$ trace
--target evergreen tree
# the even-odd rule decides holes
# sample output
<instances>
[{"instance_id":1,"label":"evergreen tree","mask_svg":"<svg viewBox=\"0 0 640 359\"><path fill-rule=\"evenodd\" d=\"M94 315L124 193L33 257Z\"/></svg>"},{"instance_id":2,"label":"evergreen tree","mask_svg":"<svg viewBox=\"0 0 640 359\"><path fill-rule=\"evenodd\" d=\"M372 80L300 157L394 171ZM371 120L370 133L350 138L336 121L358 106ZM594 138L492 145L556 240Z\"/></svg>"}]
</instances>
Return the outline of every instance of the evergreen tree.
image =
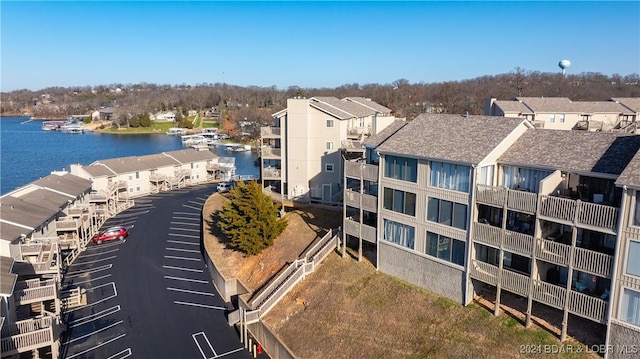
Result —
<instances>
[{"instance_id":1,"label":"evergreen tree","mask_svg":"<svg viewBox=\"0 0 640 359\"><path fill-rule=\"evenodd\" d=\"M278 207L274 204L269 196L263 193L260 185L256 181L246 183L240 182L230 190L229 194L231 200L223 206L218 224L219 228L229 238L231 246L244 252L249 256L261 253L261 251L271 246L275 238L283 232L287 225L286 221L278 216Z\"/></svg>"}]
</instances>

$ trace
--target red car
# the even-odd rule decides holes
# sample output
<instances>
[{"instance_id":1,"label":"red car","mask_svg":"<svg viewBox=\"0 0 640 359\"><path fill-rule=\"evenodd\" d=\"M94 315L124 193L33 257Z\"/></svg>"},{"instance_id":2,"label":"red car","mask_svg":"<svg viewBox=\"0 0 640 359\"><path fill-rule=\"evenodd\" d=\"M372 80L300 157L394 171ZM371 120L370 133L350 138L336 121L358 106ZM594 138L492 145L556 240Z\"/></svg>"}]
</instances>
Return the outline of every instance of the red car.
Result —
<instances>
[{"instance_id":1,"label":"red car","mask_svg":"<svg viewBox=\"0 0 640 359\"><path fill-rule=\"evenodd\" d=\"M128 235L127 229L121 226L117 226L115 227L111 227L95 235L91 240L96 244L100 244L107 241L116 240L116 239L121 240L125 239Z\"/></svg>"}]
</instances>

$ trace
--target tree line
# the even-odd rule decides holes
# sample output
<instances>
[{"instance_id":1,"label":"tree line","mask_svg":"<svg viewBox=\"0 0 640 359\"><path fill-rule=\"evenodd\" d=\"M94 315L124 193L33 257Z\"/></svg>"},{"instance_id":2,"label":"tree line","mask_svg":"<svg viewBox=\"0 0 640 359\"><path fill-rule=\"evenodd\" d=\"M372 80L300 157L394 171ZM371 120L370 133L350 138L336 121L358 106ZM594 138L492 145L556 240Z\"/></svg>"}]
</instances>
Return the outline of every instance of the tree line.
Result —
<instances>
[{"instance_id":1,"label":"tree line","mask_svg":"<svg viewBox=\"0 0 640 359\"><path fill-rule=\"evenodd\" d=\"M338 98L351 97L366 97L391 109L397 117L412 119L423 112L483 114L485 99L492 97L502 100L508 100L518 97L566 97L576 101L604 101L614 97L640 97L640 78L638 74L608 76L598 73L584 73L564 76L559 73L544 73L517 68L509 73L466 80L435 83L412 83L405 79L399 79L389 84L347 84L333 88L302 88L294 85L282 90L275 87L239 86L223 83L203 83L194 85L123 84L117 83L92 87L51 87L35 91L25 89L2 93L0 100L0 114L5 116L29 113L36 117L52 117L63 118L75 114L87 114L102 107L112 107L116 115L125 113L131 116L168 110L175 110L185 117L189 110L201 111L208 108L218 108L224 113L224 120L234 123L247 119L259 126L271 124L271 114L285 108L287 99L293 97L334 96Z\"/></svg>"}]
</instances>

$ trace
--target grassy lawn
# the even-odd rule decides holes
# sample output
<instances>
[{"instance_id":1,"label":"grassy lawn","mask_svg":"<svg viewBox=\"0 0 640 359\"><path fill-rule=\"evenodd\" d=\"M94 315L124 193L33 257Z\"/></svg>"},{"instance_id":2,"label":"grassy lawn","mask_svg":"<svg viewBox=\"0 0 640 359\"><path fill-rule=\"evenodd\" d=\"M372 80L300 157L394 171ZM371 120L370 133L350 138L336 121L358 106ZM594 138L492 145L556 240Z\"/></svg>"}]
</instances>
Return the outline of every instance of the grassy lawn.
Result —
<instances>
[{"instance_id":1,"label":"grassy lawn","mask_svg":"<svg viewBox=\"0 0 640 359\"><path fill-rule=\"evenodd\" d=\"M152 122L152 127L143 127L131 128L125 127L119 128L115 127L106 128L98 131L104 133L132 134L155 133L165 133L171 128L176 126L173 122L157 122L159 123Z\"/></svg>"}]
</instances>

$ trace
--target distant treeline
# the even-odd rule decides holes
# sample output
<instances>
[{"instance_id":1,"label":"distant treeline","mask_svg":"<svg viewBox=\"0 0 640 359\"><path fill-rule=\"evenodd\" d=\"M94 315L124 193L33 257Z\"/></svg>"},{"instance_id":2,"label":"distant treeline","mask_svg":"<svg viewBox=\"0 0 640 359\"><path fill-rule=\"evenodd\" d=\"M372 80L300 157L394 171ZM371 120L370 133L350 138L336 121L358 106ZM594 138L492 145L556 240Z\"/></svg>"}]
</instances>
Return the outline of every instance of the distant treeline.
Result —
<instances>
[{"instance_id":1,"label":"distant treeline","mask_svg":"<svg viewBox=\"0 0 640 359\"><path fill-rule=\"evenodd\" d=\"M36 91L18 90L1 94L0 113L4 115L14 115L28 113L38 117L64 117L74 114L87 114L101 107L113 107L115 117L120 113L136 114L170 110L177 111L186 116L189 110L203 111L208 108L217 108L225 119L235 122L246 119L259 125L270 124L270 114L286 108L286 99L294 97L333 96L340 98L351 96L366 97L393 110L396 116L411 119L424 112L483 114L485 99L492 97L502 100L509 100L519 96L532 97L566 97L572 100L589 101L604 101L614 97L640 97L640 78L639 74L607 76L599 73L586 73L564 76L559 73L543 73L516 68L510 73L493 76L484 76L468 80L437 83L412 83L405 79L399 79L390 84L347 84L334 88L303 88L291 86L285 90L273 87L244 87L218 83L205 83L194 85L122 84L118 83L91 87L51 87Z\"/></svg>"}]
</instances>

